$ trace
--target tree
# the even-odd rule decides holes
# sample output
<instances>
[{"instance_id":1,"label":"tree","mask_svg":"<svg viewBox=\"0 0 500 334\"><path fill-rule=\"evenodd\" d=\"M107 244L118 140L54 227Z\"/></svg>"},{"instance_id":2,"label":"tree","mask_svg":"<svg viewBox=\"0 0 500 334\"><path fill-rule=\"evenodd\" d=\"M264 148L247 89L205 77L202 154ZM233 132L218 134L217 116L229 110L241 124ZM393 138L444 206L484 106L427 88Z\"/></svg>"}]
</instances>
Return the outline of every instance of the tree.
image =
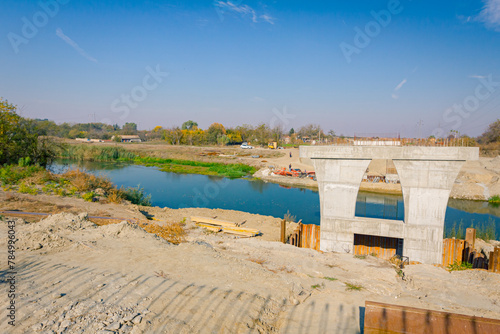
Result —
<instances>
[{"instance_id":1,"label":"tree","mask_svg":"<svg viewBox=\"0 0 500 334\"><path fill-rule=\"evenodd\" d=\"M191 130L198 127L198 123L191 120L187 120L189 121L184 122L181 127L182 130Z\"/></svg>"},{"instance_id":2,"label":"tree","mask_svg":"<svg viewBox=\"0 0 500 334\"><path fill-rule=\"evenodd\" d=\"M289 135L292 136L295 132L294 128L291 128L289 131Z\"/></svg>"},{"instance_id":3,"label":"tree","mask_svg":"<svg viewBox=\"0 0 500 334\"><path fill-rule=\"evenodd\" d=\"M281 139L283 135L284 131L282 126L275 126L271 131L272 140L278 143L278 145L281 145Z\"/></svg>"},{"instance_id":4,"label":"tree","mask_svg":"<svg viewBox=\"0 0 500 334\"><path fill-rule=\"evenodd\" d=\"M242 141L245 142L250 141L254 133L254 128L252 125L244 124L236 127L235 130L240 133Z\"/></svg>"},{"instance_id":5,"label":"tree","mask_svg":"<svg viewBox=\"0 0 500 334\"><path fill-rule=\"evenodd\" d=\"M171 144L174 145L180 145L182 140L183 134L182 130L177 126L166 130L165 133L165 140Z\"/></svg>"},{"instance_id":6,"label":"tree","mask_svg":"<svg viewBox=\"0 0 500 334\"><path fill-rule=\"evenodd\" d=\"M498 120L490 124L488 128L478 139L479 143L483 144L487 144L491 143L500 142L500 119L498 119Z\"/></svg>"},{"instance_id":7,"label":"tree","mask_svg":"<svg viewBox=\"0 0 500 334\"><path fill-rule=\"evenodd\" d=\"M28 161L34 164L38 164L44 166L52 162L55 156L55 145L47 138L39 137L36 122L23 118L16 113L17 107L0 98L0 164L17 164L22 159L24 165Z\"/></svg>"},{"instance_id":8,"label":"tree","mask_svg":"<svg viewBox=\"0 0 500 334\"><path fill-rule=\"evenodd\" d=\"M239 131L232 128L226 130L226 134L229 139L229 143L234 144L238 144L243 142L241 134Z\"/></svg>"},{"instance_id":9,"label":"tree","mask_svg":"<svg viewBox=\"0 0 500 334\"><path fill-rule=\"evenodd\" d=\"M271 130L269 128L266 124L262 123L254 130L254 137L258 144L263 146L267 146L268 143L272 136Z\"/></svg>"},{"instance_id":10,"label":"tree","mask_svg":"<svg viewBox=\"0 0 500 334\"><path fill-rule=\"evenodd\" d=\"M125 123L125 124L122 129L122 134L125 135L133 135L137 134L137 124L135 123Z\"/></svg>"},{"instance_id":11,"label":"tree","mask_svg":"<svg viewBox=\"0 0 500 334\"><path fill-rule=\"evenodd\" d=\"M219 123L214 123L208 128L207 133L207 137L208 141L210 144L214 144L218 143L218 138L226 134L226 131L223 125Z\"/></svg>"},{"instance_id":12,"label":"tree","mask_svg":"<svg viewBox=\"0 0 500 334\"><path fill-rule=\"evenodd\" d=\"M324 134L322 130L320 125L312 124L308 124L308 125L301 127L298 132L301 138L308 137L312 140L313 139L319 139L320 135L324 137Z\"/></svg>"}]
</instances>

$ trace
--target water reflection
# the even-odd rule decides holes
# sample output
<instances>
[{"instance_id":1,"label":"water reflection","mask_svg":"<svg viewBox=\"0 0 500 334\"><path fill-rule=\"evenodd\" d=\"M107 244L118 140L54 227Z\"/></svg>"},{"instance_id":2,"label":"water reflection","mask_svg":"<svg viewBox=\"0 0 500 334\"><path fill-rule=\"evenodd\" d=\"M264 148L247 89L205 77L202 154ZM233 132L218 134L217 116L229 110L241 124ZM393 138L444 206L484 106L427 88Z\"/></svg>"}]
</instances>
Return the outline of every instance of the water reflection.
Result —
<instances>
[{"instance_id":1,"label":"water reflection","mask_svg":"<svg viewBox=\"0 0 500 334\"><path fill-rule=\"evenodd\" d=\"M448 206L455 209L465 211L470 213L474 213L491 215L500 217L500 206L490 203L482 201L467 201L455 199L449 199Z\"/></svg>"},{"instance_id":2,"label":"water reflection","mask_svg":"<svg viewBox=\"0 0 500 334\"><path fill-rule=\"evenodd\" d=\"M359 192L357 198L355 215L359 217L365 217L396 220L404 220L404 204L402 196L392 195L385 195Z\"/></svg>"}]
</instances>

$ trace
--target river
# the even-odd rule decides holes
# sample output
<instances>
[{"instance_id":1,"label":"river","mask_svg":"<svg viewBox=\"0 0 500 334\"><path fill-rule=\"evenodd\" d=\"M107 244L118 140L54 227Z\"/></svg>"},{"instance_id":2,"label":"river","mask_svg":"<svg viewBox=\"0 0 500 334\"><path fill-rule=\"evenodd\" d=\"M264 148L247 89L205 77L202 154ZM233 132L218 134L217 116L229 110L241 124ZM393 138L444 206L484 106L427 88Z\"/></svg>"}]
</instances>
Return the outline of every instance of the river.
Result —
<instances>
[{"instance_id":1,"label":"river","mask_svg":"<svg viewBox=\"0 0 500 334\"><path fill-rule=\"evenodd\" d=\"M156 168L120 163L80 162L78 163L60 160L50 168L58 172L70 168L81 168L95 174L105 175L119 187L135 187L139 185L146 193L151 194L152 204L156 206L173 208L200 207L243 211L252 213L277 217L282 217L288 212L304 223L320 224L320 214L319 195L317 191L307 189L286 187L258 180L244 179L229 179L220 177L190 174L179 174L160 171ZM497 239L500 235L500 207L485 202L449 199L445 221L445 229L450 230L455 224L457 229L461 225L463 230L471 225L484 227L489 226L495 228ZM404 208L402 196L376 194L360 192L358 196L355 216L404 220Z\"/></svg>"}]
</instances>

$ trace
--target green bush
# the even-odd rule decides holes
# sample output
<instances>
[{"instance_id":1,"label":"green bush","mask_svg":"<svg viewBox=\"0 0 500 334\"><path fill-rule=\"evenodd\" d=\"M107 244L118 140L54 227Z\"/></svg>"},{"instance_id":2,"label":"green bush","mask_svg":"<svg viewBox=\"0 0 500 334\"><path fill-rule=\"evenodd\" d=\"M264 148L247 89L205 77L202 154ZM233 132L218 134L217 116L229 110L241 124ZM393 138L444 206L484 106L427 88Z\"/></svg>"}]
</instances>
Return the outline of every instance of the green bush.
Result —
<instances>
[{"instance_id":1,"label":"green bush","mask_svg":"<svg viewBox=\"0 0 500 334\"><path fill-rule=\"evenodd\" d=\"M467 262L460 262L456 261L452 264L448 265L447 269L450 271L458 271L472 269L473 265Z\"/></svg>"},{"instance_id":2,"label":"green bush","mask_svg":"<svg viewBox=\"0 0 500 334\"><path fill-rule=\"evenodd\" d=\"M32 187L23 183L19 186L19 187L18 191L21 193L25 193L33 195L37 195L38 193L38 191L36 187Z\"/></svg>"},{"instance_id":3,"label":"green bush","mask_svg":"<svg viewBox=\"0 0 500 334\"><path fill-rule=\"evenodd\" d=\"M90 202L92 202L94 197L95 197L95 194L92 192L89 192L85 193L81 195L84 200Z\"/></svg>"},{"instance_id":4,"label":"green bush","mask_svg":"<svg viewBox=\"0 0 500 334\"><path fill-rule=\"evenodd\" d=\"M139 184L136 188L131 187L124 189L121 190L124 198L134 204L145 206L150 206L152 205L151 200L151 195L145 195L144 190L142 187L141 189Z\"/></svg>"},{"instance_id":5,"label":"green bush","mask_svg":"<svg viewBox=\"0 0 500 334\"><path fill-rule=\"evenodd\" d=\"M500 195L495 195L491 197L488 200L488 202L493 203L500 203Z\"/></svg>"},{"instance_id":6,"label":"green bush","mask_svg":"<svg viewBox=\"0 0 500 334\"><path fill-rule=\"evenodd\" d=\"M18 184L20 180L33 176L36 172L44 171L44 168L39 166L32 166L22 167L10 165L7 165L0 168L0 182L4 185L9 185Z\"/></svg>"}]
</instances>

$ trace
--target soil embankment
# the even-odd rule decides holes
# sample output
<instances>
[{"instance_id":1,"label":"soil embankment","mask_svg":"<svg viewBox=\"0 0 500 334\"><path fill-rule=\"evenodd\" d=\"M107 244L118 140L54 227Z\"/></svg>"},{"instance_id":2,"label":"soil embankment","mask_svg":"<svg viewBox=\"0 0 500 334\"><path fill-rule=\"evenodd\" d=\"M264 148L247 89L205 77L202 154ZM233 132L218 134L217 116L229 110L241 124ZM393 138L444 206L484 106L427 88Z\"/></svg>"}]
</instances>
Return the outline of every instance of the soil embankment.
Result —
<instances>
[{"instance_id":1,"label":"soil embankment","mask_svg":"<svg viewBox=\"0 0 500 334\"><path fill-rule=\"evenodd\" d=\"M314 333L318 332L359 333L364 302L368 300L467 314L482 317L500 318L500 275L479 270L452 272L431 265L411 265L399 273L388 262L371 256L357 258L350 254L323 253L274 242L279 236L279 219L234 211L199 209L176 210L113 204L88 203L80 199L51 196L14 195L0 191L1 210L63 212L38 222L16 219L17 244L15 269L18 293L16 299L16 327L7 325L6 311L8 299L1 299L0 333L48 332L81 333L150 333L154 332L193 333L219 332L234 333L264 332L269 333ZM164 221L179 221L191 215L205 215L238 222L246 221L243 226L260 228L263 232L262 238L243 238L206 232L187 221L185 242L177 246L146 232L136 225L125 222L97 227L82 214L144 219L148 216ZM7 235L7 223L0 222L0 235ZM6 238L1 238L0 249L7 249ZM2 286L7 282L2 276Z\"/></svg>"}]
</instances>

